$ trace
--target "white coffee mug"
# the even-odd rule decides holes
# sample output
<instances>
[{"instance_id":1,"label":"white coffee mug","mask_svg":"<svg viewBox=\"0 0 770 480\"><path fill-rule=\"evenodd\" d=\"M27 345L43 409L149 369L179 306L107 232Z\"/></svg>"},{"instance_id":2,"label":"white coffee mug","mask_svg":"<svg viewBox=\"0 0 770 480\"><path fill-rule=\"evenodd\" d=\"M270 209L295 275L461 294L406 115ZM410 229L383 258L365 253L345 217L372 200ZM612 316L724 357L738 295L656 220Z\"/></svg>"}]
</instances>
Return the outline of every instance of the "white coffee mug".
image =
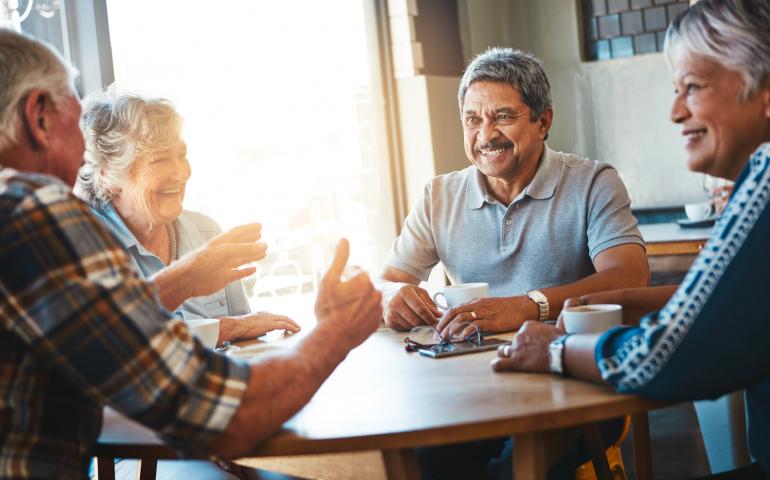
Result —
<instances>
[{"instance_id":1,"label":"white coffee mug","mask_svg":"<svg viewBox=\"0 0 770 480\"><path fill-rule=\"evenodd\" d=\"M713 210L710 202L701 202L699 203L685 204L685 212L688 219L692 221L699 221L703 220L707 218L711 215Z\"/></svg>"},{"instance_id":2,"label":"white coffee mug","mask_svg":"<svg viewBox=\"0 0 770 480\"><path fill-rule=\"evenodd\" d=\"M476 299L485 298L489 296L489 284L483 283L471 283L454 285L444 287L444 292L438 292L433 295L433 300L440 309L446 310ZM444 304L439 303L438 296L444 297Z\"/></svg>"},{"instance_id":3,"label":"white coffee mug","mask_svg":"<svg viewBox=\"0 0 770 480\"><path fill-rule=\"evenodd\" d=\"M219 336L220 326L220 319L191 319L187 320L184 320L193 335L199 338L205 347L213 349L217 344Z\"/></svg>"},{"instance_id":4,"label":"white coffee mug","mask_svg":"<svg viewBox=\"0 0 770 480\"><path fill-rule=\"evenodd\" d=\"M594 305L588 305L569 307L562 312L564 327L567 333L601 333L615 326L622 324L622 306L615 304L596 304Z\"/></svg>"}]
</instances>

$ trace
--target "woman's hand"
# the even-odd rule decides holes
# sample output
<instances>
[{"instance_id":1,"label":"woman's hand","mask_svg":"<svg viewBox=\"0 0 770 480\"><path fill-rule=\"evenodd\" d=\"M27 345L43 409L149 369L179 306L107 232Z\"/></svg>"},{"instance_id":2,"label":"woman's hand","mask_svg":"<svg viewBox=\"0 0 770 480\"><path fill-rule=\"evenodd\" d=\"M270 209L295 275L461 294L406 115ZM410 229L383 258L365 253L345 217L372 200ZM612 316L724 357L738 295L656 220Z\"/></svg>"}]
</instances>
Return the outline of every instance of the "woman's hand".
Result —
<instances>
[{"instance_id":1,"label":"woman's hand","mask_svg":"<svg viewBox=\"0 0 770 480\"><path fill-rule=\"evenodd\" d=\"M169 310L174 310L182 303L189 298L213 294L232 282L253 274L256 268L247 264L263 259L266 255L267 244L257 242L261 235L261 224L247 224L218 235L200 248L188 254L157 273L153 278L157 285L162 304Z\"/></svg>"},{"instance_id":2,"label":"woman's hand","mask_svg":"<svg viewBox=\"0 0 770 480\"><path fill-rule=\"evenodd\" d=\"M278 315L262 311L254 313L235 317L221 317L220 328L219 342L229 341L233 341L258 337L274 330L284 330L288 333L298 333L302 327L289 317L282 315Z\"/></svg>"}]
</instances>

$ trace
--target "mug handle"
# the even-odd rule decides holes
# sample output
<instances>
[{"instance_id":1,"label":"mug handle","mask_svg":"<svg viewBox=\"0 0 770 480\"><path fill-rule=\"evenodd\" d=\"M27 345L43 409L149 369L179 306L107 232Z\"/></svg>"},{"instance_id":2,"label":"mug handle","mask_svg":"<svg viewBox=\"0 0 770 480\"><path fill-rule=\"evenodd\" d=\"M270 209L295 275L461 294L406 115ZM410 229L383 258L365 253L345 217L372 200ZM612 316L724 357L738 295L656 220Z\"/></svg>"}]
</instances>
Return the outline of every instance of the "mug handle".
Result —
<instances>
[{"instance_id":1,"label":"mug handle","mask_svg":"<svg viewBox=\"0 0 770 480\"><path fill-rule=\"evenodd\" d=\"M448 310L449 308L447 304L446 306L446 298L443 291L442 293L441 291L435 293L432 298L437 307L443 310ZM444 304L439 303L438 298L439 294L440 295L444 298Z\"/></svg>"}]
</instances>

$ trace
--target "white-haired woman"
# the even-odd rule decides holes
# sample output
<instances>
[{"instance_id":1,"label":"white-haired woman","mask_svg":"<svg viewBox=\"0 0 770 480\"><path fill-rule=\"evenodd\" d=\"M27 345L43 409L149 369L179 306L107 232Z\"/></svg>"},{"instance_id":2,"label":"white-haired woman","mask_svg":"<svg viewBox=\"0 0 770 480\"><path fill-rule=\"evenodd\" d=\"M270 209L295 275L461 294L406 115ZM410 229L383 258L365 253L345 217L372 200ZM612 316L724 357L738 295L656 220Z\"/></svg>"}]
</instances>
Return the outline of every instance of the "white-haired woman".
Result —
<instances>
[{"instance_id":1,"label":"white-haired woman","mask_svg":"<svg viewBox=\"0 0 770 480\"><path fill-rule=\"evenodd\" d=\"M528 322L512 345L501 349L493 366L497 370L549 371L549 351L563 351L564 372L572 376L608 383L619 390L667 400L693 400L716 397L740 389L746 389L750 451L759 464L753 466L755 478L765 478L770 472L770 305L766 298L770 276L770 81L770 0L701 0L672 23L667 33L665 52L673 70L676 95L671 113L672 121L682 126L690 170L736 181L733 193L709 240L680 286L625 290L595 294L567 301L571 304L616 303L624 305L625 323L635 325L644 312L640 326L618 327L602 335L566 335L556 327Z\"/></svg>"},{"instance_id":2,"label":"white-haired woman","mask_svg":"<svg viewBox=\"0 0 770 480\"><path fill-rule=\"evenodd\" d=\"M80 170L75 192L92 206L95 212L126 246L142 273L149 277L185 254L196 249L220 233L221 229L213 220L203 214L184 210L183 205L186 183L192 173L187 158L186 145L181 136L181 119L168 100L118 92L110 90L85 98L81 122L86 140L85 162ZM300 326L288 317L264 312L251 313L240 280L210 296L191 299L184 303L178 312L183 318L221 318L219 342L256 337L276 329L297 332Z\"/></svg>"}]
</instances>

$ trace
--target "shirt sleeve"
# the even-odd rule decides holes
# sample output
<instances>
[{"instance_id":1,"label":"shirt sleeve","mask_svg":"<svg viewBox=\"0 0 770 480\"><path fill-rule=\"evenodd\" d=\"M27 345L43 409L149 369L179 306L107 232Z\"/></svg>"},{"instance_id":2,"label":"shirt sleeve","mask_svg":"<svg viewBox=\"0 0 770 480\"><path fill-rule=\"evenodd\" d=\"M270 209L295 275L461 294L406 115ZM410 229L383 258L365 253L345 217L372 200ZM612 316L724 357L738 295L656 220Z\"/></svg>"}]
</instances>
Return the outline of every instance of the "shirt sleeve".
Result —
<instances>
[{"instance_id":1,"label":"shirt sleeve","mask_svg":"<svg viewBox=\"0 0 770 480\"><path fill-rule=\"evenodd\" d=\"M637 226L637 221L630 209L630 199L626 189L616 170L607 164L604 164L594 178L589 192L587 237L590 258L594 260L597 255L606 249L628 243L635 243L644 246L644 242Z\"/></svg>"},{"instance_id":2,"label":"shirt sleeve","mask_svg":"<svg viewBox=\"0 0 770 480\"><path fill-rule=\"evenodd\" d=\"M422 196L405 220L400 236L396 238L390 252L386 258L385 264L407 273L423 281L427 281L431 269L439 262L439 258L431 224L431 183L425 186Z\"/></svg>"},{"instance_id":3,"label":"shirt sleeve","mask_svg":"<svg viewBox=\"0 0 770 480\"><path fill-rule=\"evenodd\" d=\"M767 279L770 274L770 257L767 253L767 243L770 236L770 212L767 205L770 194L770 177L766 171L747 179L744 186L737 190L715 228L711 237L678 289L663 309L645 316L639 328L616 328L602 336L595 351L597 363L604 379L624 392L633 392L660 399L673 400L693 400L711 398L770 379L770 364L767 360L767 348L770 337L770 303L764 297L767 293Z\"/></svg>"},{"instance_id":4,"label":"shirt sleeve","mask_svg":"<svg viewBox=\"0 0 770 480\"><path fill-rule=\"evenodd\" d=\"M21 201L5 225L0 226L0 259L3 294L11 300L12 311L2 314L5 329L25 342L34 354L45 358L52 369L97 403L108 404L132 418L159 432L172 444L190 452L203 452L227 426L238 407L249 377L248 366L207 350L191 336L183 322L168 319L169 315L158 303L154 285L141 279L134 269L127 254L87 208L61 185L49 185L37 189Z\"/></svg>"}]
</instances>

